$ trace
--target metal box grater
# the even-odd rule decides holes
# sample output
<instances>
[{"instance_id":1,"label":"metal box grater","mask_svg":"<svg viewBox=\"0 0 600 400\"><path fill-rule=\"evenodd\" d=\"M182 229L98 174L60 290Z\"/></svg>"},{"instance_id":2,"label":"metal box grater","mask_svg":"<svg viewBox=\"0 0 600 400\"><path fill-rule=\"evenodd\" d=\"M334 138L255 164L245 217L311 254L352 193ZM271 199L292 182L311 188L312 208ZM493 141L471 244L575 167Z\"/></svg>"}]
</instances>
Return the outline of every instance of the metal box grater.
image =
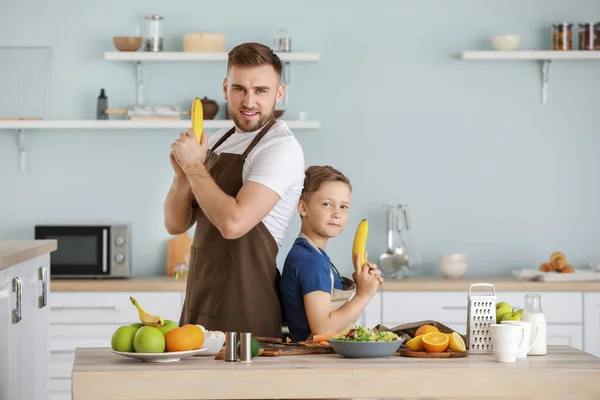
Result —
<instances>
[{"instance_id":1,"label":"metal box grater","mask_svg":"<svg viewBox=\"0 0 600 400\"><path fill-rule=\"evenodd\" d=\"M467 331L467 338L468 340L467 347L470 354L493 354L493 347L491 337L490 324L496 324L496 294L493 284L485 283L470 284L468 298ZM472 294L473 287L492 287L492 294Z\"/></svg>"}]
</instances>

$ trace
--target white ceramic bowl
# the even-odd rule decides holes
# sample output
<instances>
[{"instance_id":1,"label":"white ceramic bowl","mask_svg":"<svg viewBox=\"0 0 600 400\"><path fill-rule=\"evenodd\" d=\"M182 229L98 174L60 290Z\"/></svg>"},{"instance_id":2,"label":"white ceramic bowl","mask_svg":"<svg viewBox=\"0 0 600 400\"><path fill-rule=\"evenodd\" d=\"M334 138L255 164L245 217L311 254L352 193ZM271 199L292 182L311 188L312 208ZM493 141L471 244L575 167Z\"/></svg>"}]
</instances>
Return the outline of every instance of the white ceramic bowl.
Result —
<instances>
[{"instance_id":1,"label":"white ceramic bowl","mask_svg":"<svg viewBox=\"0 0 600 400\"><path fill-rule=\"evenodd\" d=\"M442 255L439 260L440 270L443 275L447 278L452 279L456 279L462 277L466 273L468 264L468 255L465 253L456 253L454 254Z\"/></svg>"},{"instance_id":2,"label":"white ceramic bowl","mask_svg":"<svg viewBox=\"0 0 600 400\"><path fill-rule=\"evenodd\" d=\"M492 45L496 50L509 51L515 50L519 47L520 41L520 35L496 35L491 38Z\"/></svg>"},{"instance_id":3,"label":"white ceramic bowl","mask_svg":"<svg viewBox=\"0 0 600 400\"><path fill-rule=\"evenodd\" d=\"M199 356L210 355L215 355L221 351L223 347L225 340L225 336L217 336L215 337L209 337L204 339L204 343L202 347L207 349L206 351L199 354Z\"/></svg>"}]
</instances>

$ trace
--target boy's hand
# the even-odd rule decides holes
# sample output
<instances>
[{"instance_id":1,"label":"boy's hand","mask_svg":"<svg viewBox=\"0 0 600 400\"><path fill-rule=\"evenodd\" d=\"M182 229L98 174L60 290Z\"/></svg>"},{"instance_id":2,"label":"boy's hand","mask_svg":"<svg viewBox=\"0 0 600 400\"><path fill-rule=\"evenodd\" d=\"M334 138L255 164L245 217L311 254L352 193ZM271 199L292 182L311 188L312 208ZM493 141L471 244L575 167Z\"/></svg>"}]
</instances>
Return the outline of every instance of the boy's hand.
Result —
<instances>
[{"instance_id":1,"label":"boy's hand","mask_svg":"<svg viewBox=\"0 0 600 400\"><path fill-rule=\"evenodd\" d=\"M381 271L377 269L376 265L367 261L364 265L360 265L360 255L355 255L354 263L355 271L352 275L357 288L356 295L368 298L369 300L373 298L381 282L383 282L383 278L381 278Z\"/></svg>"}]
</instances>

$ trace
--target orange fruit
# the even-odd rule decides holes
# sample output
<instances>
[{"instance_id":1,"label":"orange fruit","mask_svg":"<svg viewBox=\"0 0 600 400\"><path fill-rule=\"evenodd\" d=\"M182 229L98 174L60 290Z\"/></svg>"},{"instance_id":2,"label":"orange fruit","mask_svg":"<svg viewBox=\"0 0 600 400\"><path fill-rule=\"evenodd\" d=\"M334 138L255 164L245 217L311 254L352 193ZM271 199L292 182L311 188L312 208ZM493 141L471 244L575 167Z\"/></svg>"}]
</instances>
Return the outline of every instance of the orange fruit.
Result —
<instances>
[{"instance_id":1,"label":"orange fruit","mask_svg":"<svg viewBox=\"0 0 600 400\"><path fill-rule=\"evenodd\" d=\"M193 332L196 338L197 342L196 346L198 346L194 349L200 349L202 346L204 342L204 332L199 326L192 324L187 324L183 326L183 327Z\"/></svg>"},{"instance_id":2,"label":"orange fruit","mask_svg":"<svg viewBox=\"0 0 600 400\"><path fill-rule=\"evenodd\" d=\"M466 346L462 337L456 332L452 332L454 333L445 334L448 336L449 340L449 344L448 348L452 351L457 352L465 352L466 350Z\"/></svg>"},{"instance_id":3,"label":"orange fruit","mask_svg":"<svg viewBox=\"0 0 600 400\"><path fill-rule=\"evenodd\" d=\"M420 327L419 327L415 333L415 337L421 335L428 333L435 332L439 332L439 329L432 325L424 325Z\"/></svg>"},{"instance_id":4,"label":"orange fruit","mask_svg":"<svg viewBox=\"0 0 600 400\"><path fill-rule=\"evenodd\" d=\"M424 348L427 352L432 353L440 353L445 351L448 347L450 341L449 337L445 334L440 332L429 332L431 333L424 334L422 338Z\"/></svg>"},{"instance_id":5,"label":"orange fruit","mask_svg":"<svg viewBox=\"0 0 600 400\"><path fill-rule=\"evenodd\" d=\"M193 330L186 328L182 327L178 327L169 331L165 334L166 352L172 352L187 351L197 349L198 339L196 334Z\"/></svg>"},{"instance_id":6,"label":"orange fruit","mask_svg":"<svg viewBox=\"0 0 600 400\"><path fill-rule=\"evenodd\" d=\"M418 335L420 336L415 336L415 337L406 342L406 348L407 346L410 350L417 351L421 351L424 349L422 339L423 335Z\"/></svg>"}]
</instances>

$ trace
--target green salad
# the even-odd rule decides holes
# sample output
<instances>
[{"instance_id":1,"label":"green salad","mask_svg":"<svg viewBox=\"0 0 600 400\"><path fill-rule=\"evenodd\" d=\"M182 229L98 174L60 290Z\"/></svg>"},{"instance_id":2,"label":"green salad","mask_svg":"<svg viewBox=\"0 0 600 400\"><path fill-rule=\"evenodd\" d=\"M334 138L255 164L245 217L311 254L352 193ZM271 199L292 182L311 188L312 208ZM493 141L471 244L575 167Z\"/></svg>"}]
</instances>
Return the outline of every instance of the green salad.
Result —
<instances>
[{"instance_id":1,"label":"green salad","mask_svg":"<svg viewBox=\"0 0 600 400\"><path fill-rule=\"evenodd\" d=\"M389 342L393 341L398 340L398 336L394 333L389 331L384 331L378 330L374 328L369 329L361 326L355 326L352 328L346 329L346 330L333 338L334 339L343 341L362 342Z\"/></svg>"}]
</instances>

